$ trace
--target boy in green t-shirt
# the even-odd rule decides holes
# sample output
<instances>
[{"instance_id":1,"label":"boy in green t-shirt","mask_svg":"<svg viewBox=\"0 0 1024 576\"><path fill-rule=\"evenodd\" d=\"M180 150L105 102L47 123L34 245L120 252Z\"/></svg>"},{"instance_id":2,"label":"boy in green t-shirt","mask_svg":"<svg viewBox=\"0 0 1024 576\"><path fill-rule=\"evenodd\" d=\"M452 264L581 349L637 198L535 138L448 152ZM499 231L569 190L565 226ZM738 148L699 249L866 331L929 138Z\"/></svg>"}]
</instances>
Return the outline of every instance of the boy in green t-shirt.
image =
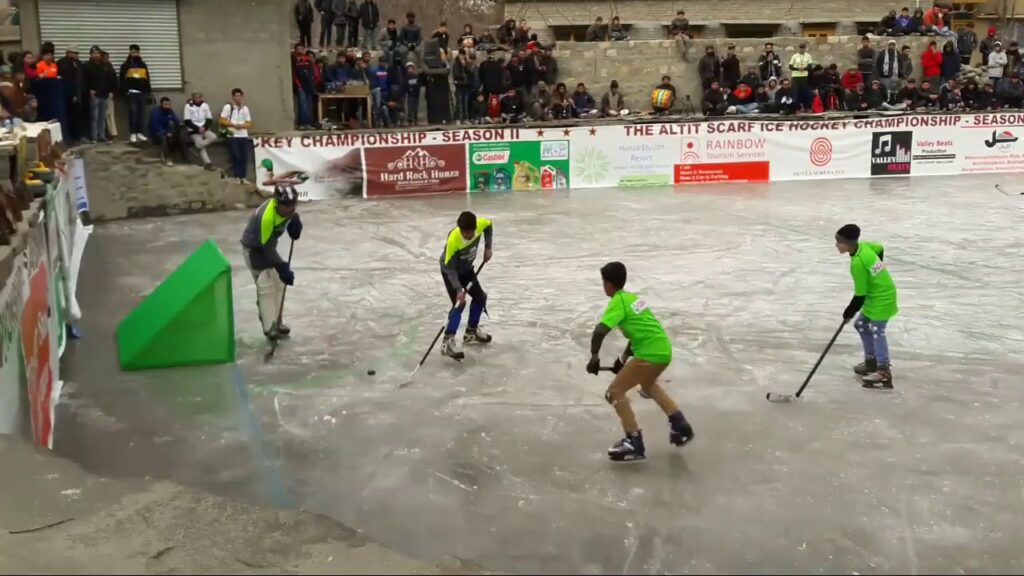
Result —
<instances>
[{"instance_id":1,"label":"boy in green t-shirt","mask_svg":"<svg viewBox=\"0 0 1024 576\"><path fill-rule=\"evenodd\" d=\"M641 432L627 396L628 391L639 384L645 396L653 399L668 417L670 425L670 443L681 447L693 439L695 433L678 407L657 382L657 377L668 367L672 357L672 347L668 336L643 299L634 294L623 290L627 276L626 268L622 263L612 262L601 268L605 294L611 298L600 322L594 329L591 346L591 358L587 366L587 372L596 375L600 372L599 352L604 339L612 329L618 326L629 342L621 358L617 358L612 369L616 376L604 396L619 414L626 436L608 450L609 458L616 461L645 459L645 448Z\"/></svg>"},{"instance_id":2,"label":"boy in green t-shirt","mask_svg":"<svg viewBox=\"0 0 1024 576\"><path fill-rule=\"evenodd\" d=\"M844 320L849 321L861 311L854 325L860 335L864 349L865 361L854 368L855 372L863 377L863 388L893 390L892 375L886 333L887 322L898 313L896 286L884 264L884 248L881 244L859 241L861 231L857 225L846 224L836 232L836 246L840 253L848 253L851 257L850 270L854 283L854 296L844 312Z\"/></svg>"}]
</instances>

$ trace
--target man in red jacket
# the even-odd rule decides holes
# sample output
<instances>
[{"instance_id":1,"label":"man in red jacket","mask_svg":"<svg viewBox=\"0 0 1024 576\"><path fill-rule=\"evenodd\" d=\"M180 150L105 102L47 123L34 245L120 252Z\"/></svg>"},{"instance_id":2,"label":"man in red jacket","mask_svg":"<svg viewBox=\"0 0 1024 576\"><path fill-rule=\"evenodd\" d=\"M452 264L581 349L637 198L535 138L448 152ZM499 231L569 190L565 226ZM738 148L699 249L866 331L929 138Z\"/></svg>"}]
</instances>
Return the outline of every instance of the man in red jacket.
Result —
<instances>
[{"instance_id":1,"label":"man in red jacket","mask_svg":"<svg viewBox=\"0 0 1024 576\"><path fill-rule=\"evenodd\" d=\"M937 50L937 42L931 41L921 58L922 66L922 79L930 82L933 87L939 85L941 81L941 75L942 53Z\"/></svg>"},{"instance_id":2,"label":"man in red jacket","mask_svg":"<svg viewBox=\"0 0 1024 576\"><path fill-rule=\"evenodd\" d=\"M855 67L851 67L841 76L841 85L847 93L854 90L858 85L863 84L863 74Z\"/></svg>"}]
</instances>

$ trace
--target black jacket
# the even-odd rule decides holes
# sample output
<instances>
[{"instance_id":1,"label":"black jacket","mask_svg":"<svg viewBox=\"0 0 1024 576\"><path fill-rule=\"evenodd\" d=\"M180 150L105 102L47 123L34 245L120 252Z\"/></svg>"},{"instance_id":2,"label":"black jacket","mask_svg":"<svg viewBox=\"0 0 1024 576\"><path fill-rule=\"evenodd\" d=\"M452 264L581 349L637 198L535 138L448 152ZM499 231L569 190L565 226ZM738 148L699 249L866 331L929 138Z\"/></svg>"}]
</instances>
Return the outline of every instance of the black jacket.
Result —
<instances>
[{"instance_id":1,"label":"black jacket","mask_svg":"<svg viewBox=\"0 0 1024 576\"><path fill-rule=\"evenodd\" d=\"M781 78L783 75L783 70L781 60L777 53L772 52L771 54L762 53L759 58L758 63L762 81L767 82L770 77Z\"/></svg>"},{"instance_id":2,"label":"black jacket","mask_svg":"<svg viewBox=\"0 0 1024 576\"><path fill-rule=\"evenodd\" d=\"M79 98L83 95L84 87L82 64L79 60L65 57L57 61L58 73L64 85L64 96L67 101L73 98Z\"/></svg>"},{"instance_id":3,"label":"black jacket","mask_svg":"<svg viewBox=\"0 0 1024 576\"><path fill-rule=\"evenodd\" d=\"M293 11L295 20L300 23L309 23L313 22L314 16L314 6L310 3L305 5L298 2L296 2Z\"/></svg>"},{"instance_id":4,"label":"black jacket","mask_svg":"<svg viewBox=\"0 0 1024 576\"><path fill-rule=\"evenodd\" d=\"M757 73L752 74L748 73L742 77L741 81L747 84L756 91L757 88L763 84L760 77Z\"/></svg>"},{"instance_id":5,"label":"black jacket","mask_svg":"<svg viewBox=\"0 0 1024 576\"><path fill-rule=\"evenodd\" d=\"M859 93L854 89L847 94L845 102L846 109L850 111L860 111L869 109L869 104L866 97L866 93Z\"/></svg>"},{"instance_id":6,"label":"black jacket","mask_svg":"<svg viewBox=\"0 0 1024 576\"><path fill-rule=\"evenodd\" d=\"M718 58L712 54L707 54L700 59L698 69L699 77L704 81L717 80L721 80L721 64Z\"/></svg>"},{"instance_id":7,"label":"black jacket","mask_svg":"<svg viewBox=\"0 0 1024 576\"><path fill-rule=\"evenodd\" d=\"M130 57L121 65L119 80L121 90L126 93L134 90L148 95L152 92L150 75L148 67L141 57L134 58Z\"/></svg>"},{"instance_id":8,"label":"black jacket","mask_svg":"<svg viewBox=\"0 0 1024 576\"><path fill-rule=\"evenodd\" d=\"M481 63L479 69L479 76L483 91L489 94L504 92L503 71L502 66L495 60L489 59Z\"/></svg>"},{"instance_id":9,"label":"black jacket","mask_svg":"<svg viewBox=\"0 0 1024 576\"><path fill-rule=\"evenodd\" d=\"M731 56L727 55L721 63L722 82L731 88L737 83L741 75L741 68L739 59L734 55Z\"/></svg>"},{"instance_id":10,"label":"black jacket","mask_svg":"<svg viewBox=\"0 0 1024 576\"><path fill-rule=\"evenodd\" d=\"M884 85L877 90L875 90L870 87L866 88L864 92L863 99L867 102L869 109L875 110L882 109L883 103L887 101L888 95Z\"/></svg>"},{"instance_id":11,"label":"black jacket","mask_svg":"<svg viewBox=\"0 0 1024 576\"><path fill-rule=\"evenodd\" d=\"M376 3L367 0L359 6L359 19L363 28L375 28L379 26L380 16L379 8Z\"/></svg>"},{"instance_id":12,"label":"black jacket","mask_svg":"<svg viewBox=\"0 0 1024 576\"><path fill-rule=\"evenodd\" d=\"M97 62L90 60L83 65L82 70L84 84L86 92L95 92L98 97L108 97L117 90L117 74L109 63Z\"/></svg>"},{"instance_id":13,"label":"black jacket","mask_svg":"<svg viewBox=\"0 0 1024 576\"><path fill-rule=\"evenodd\" d=\"M869 75L873 73L875 66L875 61L876 53L874 49L870 47L862 47L857 50L858 64L858 69L862 74Z\"/></svg>"},{"instance_id":14,"label":"black jacket","mask_svg":"<svg viewBox=\"0 0 1024 576\"><path fill-rule=\"evenodd\" d=\"M422 32L418 24L408 24L403 26L399 32L398 39L399 44L402 45L412 47L417 47L423 42Z\"/></svg>"}]
</instances>

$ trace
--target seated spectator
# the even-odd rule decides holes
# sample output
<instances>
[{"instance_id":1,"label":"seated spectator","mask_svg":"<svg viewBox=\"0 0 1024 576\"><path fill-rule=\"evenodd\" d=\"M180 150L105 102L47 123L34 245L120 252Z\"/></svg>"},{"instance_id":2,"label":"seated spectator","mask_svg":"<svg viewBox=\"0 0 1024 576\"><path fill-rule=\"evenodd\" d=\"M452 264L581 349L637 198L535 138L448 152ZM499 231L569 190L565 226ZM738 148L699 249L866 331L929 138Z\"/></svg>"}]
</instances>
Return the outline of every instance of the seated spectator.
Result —
<instances>
[{"instance_id":1,"label":"seated spectator","mask_svg":"<svg viewBox=\"0 0 1024 576\"><path fill-rule=\"evenodd\" d=\"M486 31L478 37L478 42L476 48L478 50L486 52L490 52L498 47L498 43L492 33L488 31Z\"/></svg>"},{"instance_id":2,"label":"seated spectator","mask_svg":"<svg viewBox=\"0 0 1024 576\"><path fill-rule=\"evenodd\" d=\"M883 36L892 35L896 29L897 25L897 14L895 9L889 11L889 13L880 20L876 35Z\"/></svg>"},{"instance_id":3,"label":"seated spectator","mask_svg":"<svg viewBox=\"0 0 1024 576\"><path fill-rule=\"evenodd\" d=\"M213 116L208 104L204 102L202 93L195 92L185 106L183 115L185 124L188 128L189 136L201 159L204 168L208 170L214 170L211 160L206 149L211 144L216 141L217 135L210 129L213 124Z\"/></svg>"},{"instance_id":4,"label":"seated spectator","mask_svg":"<svg viewBox=\"0 0 1024 576\"><path fill-rule=\"evenodd\" d=\"M386 127L393 128L399 126L405 122L404 116L403 103L406 99L402 85L392 85L386 98L384 98L381 110L381 115L383 123Z\"/></svg>"},{"instance_id":5,"label":"seated spectator","mask_svg":"<svg viewBox=\"0 0 1024 576\"><path fill-rule=\"evenodd\" d=\"M857 68L851 67L846 70L841 78L841 87L847 92L854 90L859 85L863 86L863 75Z\"/></svg>"},{"instance_id":6,"label":"seated spectator","mask_svg":"<svg viewBox=\"0 0 1024 576\"><path fill-rule=\"evenodd\" d=\"M521 123L525 118L523 99L518 90L509 89L501 98L501 118L504 123Z\"/></svg>"},{"instance_id":7,"label":"seated spectator","mask_svg":"<svg viewBox=\"0 0 1024 576\"><path fill-rule=\"evenodd\" d=\"M465 24L463 33L459 38L459 46L468 50L476 49L479 43L479 40L473 31L473 28L471 24Z\"/></svg>"},{"instance_id":8,"label":"seated spectator","mask_svg":"<svg viewBox=\"0 0 1024 576\"><path fill-rule=\"evenodd\" d=\"M916 108L918 87L914 78L907 79L907 84L897 92L895 99L895 104L903 104L906 110L915 110Z\"/></svg>"},{"instance_id":9,"label":"seated spectator","mask_svg":"<svg viewBox=\"0 0 1024 576\"><path fill-rule=\"evenodd\" d=\"M527 43L526 50L531 53L539 52L543 48L536 33L531 33L530 36L529 42Z\"/></svg>"},{"instance_id":10,"label":"seated spectator","mask_svg":"<svg viewBox=\"0 0 1024 576\"><path fill-rule=\"evenodd\" d=\"M541 121L550 120L550 109L552 102L552 95L547 84L543 81L539 81L537 85L537 93L530 105L530 118L536 121Z\"/></svg>"},{"instance_id":11,"label":"seated spectator","mask_svg":"<svg viewBox=\"0 0 1024 576\"><path fill-rule=\"evenodd\" d=\"M516 22L514 18L509 18L499 27L497 35L497 42L501 45L507 47L512 47L515 41L517 30Z\"/></svg>"},{"instance_id":12,"label":"seated spectator","mask_svg":"<svg viewBox=\"0 0 1024 576\"><path fill-rule=\"evenodd\" d=\"M388 60L384 55L379 58L378 64L369 70L371 84L370 84L373 103L375 111L379 113L384 104L384 99L390 95L390 72L388 64Z\"/></svg>"},{"instance_id":13,"label":"seated spectator","mask_svg":"<svg viewBox=\"0 0 1024 576\"><path fill-rule=\"evenodd\" d=\"M718 80L712 80L708 90L704 93L702 101L702 110L705 116L723 116L726 112L727 108L726 97L722 89Z\"/></svg>"},{"instance_id":14,"label":"seated spectator","mask_svg":"<svg viewBox=\"0 0 1024 576\"><path fill-rule=\"evenodd\" d=\"M973 110L976 101L980 92L980 89L975 79L968 79L965 83L961 91L961 93L965 109L969 110Z\"/></svg>"},{"instance_id":15,"label":"seated spectator","mask_svg":"<svg viewBox=\"0 0 1024 576\"><path fill-rule=\"evenodd\" d=\"M414 12L408 12L406 15L407 21L406 25L402 27L398 35L398 45L407 49L410 53L416 51L419 47L423 40L422 31L419 25L415 23L416 16Z\"/></svg>"},{"instance_id":16,"label":"seated spectator","mask_svg":"<svg viewBox=\"0 0 1024 576\"><path fill-rule=\"evenodd\" d=\"M740 80L755 90L760 86L764 84L761 80L758 68L755 66L750 66L748 71Z\"/></svg>"},{"instance_id":17,"label":"seated spectator","mask_svg":"<svg viewBox=\"0 0 1024 576\"><path fill-rule=\"evenodd\" d=\"M775 94L775 101L778 112L786 115L797 113L801 107L801 98L797 91L792 87L790 78L783 78L780 82L779 86Z\"/></svg>"},{"instance_id":18,"label":"seated spectator","mask_svg":"<svg viewBox=\"0 0 1024 576\"><path fill-rule=\"evenodd\" d=\"M339 92L343 91L349 79L350 65L344 53L340 51L336 57L336 62L328 67L325 78L325 88L327 92Z\"/></svg>"},{"instance_id":19,"label":"seated spectator","mask_svg":"<svg viewBox=\"0 0 1024 576\"><path fill-rule=\"evenodd\" d=\"M925 35L923 20L924 20L924 11L920 8L916 8L913 13L909 21L906 34L909 35Z\"/></svg>"},{"instance_id":20,"label":"seated spectator","mask_svg":"<svg viewBox=\"0 0 1024 576\"><path fill-rule=\"evenodd\" d=\"M657 114L667 114L675 103L677 92L675 87L671 82L671 78L667 75L662 77L662 82L654 88L651 98L653 111Z\"/></svg>"},{"instance_id":21,"label":"seated spectator","mask_svg":"<svg viewBox=\"0 0 1024 576\"><path fill-rule=\"evenodd\" d=\"M690 25L688 20L685 15L685 10L681 9L677 11L677 15L672 21L669 28L669 34L671 38L680 39L687 39L691 38L690 31Z\"/></svg>"},{"instance_id":22,"label":"seated spectator","mask_svg":"<svg viewBox=\"0 0 1024 576\"><path fill-rule=\"evenodd\" d=\"M939 96L933 91L932 86L929 80L923 80L915 95L915 108L920 110L929 109L936 109L939 104Z\"/></svg>"},{"instance_id":23,"label":"seated spectator","mask_svg":"<svg viewBox=\"0 0 1024 576\"><path fill-rule=\"evenodd\" d=\"M1016 73L1007 78L1003 79L999 84L996 93L997 98L1002 107L1009 108L1020 109L1024 103L1024 84Z\"/></svg>"},{"instance_id":24,"label":"seated spectator","mask_svg":"<svg viewBox=\"0 0 1024 576\"><path fill-rule=\"evenodd\" d=\"M521 50L525 49L531 38L531 28L525 19L519 21L519 25L516 31L514 46L516 49Z\"/></svg>"},{"instance_id":25,"label":"seated spectator","mask_svg":"<svg viewBox=\"0 0 1024 576\"><path fill-rule=\"evenodd\" d=\"M612 41L624 41L629 39L629 35L621 23L619 16L613 16L609 29L609 36Z\"/></svg>"},{"instance_id":26,"label":"seated spectator","mask_svg":"<svg viewBox=\"0 0 1024 576\"><path fill-rule=\"evenodd\" d=\"M553 96L550 110L550 114L553 120L565 120L573 117L573 102L567 92L567 86L563 83L558 83Z\"/></svg>"},{"instance_id":27,"label":"seated spectator","mask_svg":"<svg viewBox=\"0 0 1024 576\"><path fill-rule=\"evenodd\" d=\"M168 166L173 166L172 155L176 153L185 160L184 152L181 147L179 137L180 121L173 109L170 98L164 97L160 99L159 106L152 109L150 115L148 128L149 136L153 143L161 148L161 159Z\"/></svg>"},{"instance_id":28,"label":"seated spectator","mask_svg":"<svg viewBox=\"0 0 1024 576\"><path fill-rule=\"evenodd\" d=\"M944 85L940 94L939 106L942 111L951 112L955 112L964 110L964 104L961 89L955 80L950 80Z\"/></svg>"},{"instance_id":29,"label":"seated spectator","mask_svg":"<svg viewBox=\"0 0 1024 576\"><path fill-rule=\"evenodd\" d=\"M889 34L891 36L901 36L910 34L912 31L912 23L909 8L907 7L903 7L900 14L896 19L895 25L893 29Z\"/></svg>"},{"instance_id":30,"label":"seated spectator","mask_svg":"<svg viewBox=\"0 0 1024 576\"><path fill-rule=\"evenodd\" d=\"M471 105L470 110L470 123L477 124L490 123L490 119L488 115L488 103L483 93L478 93Z\"/></svg>"},{"instance_id":31,"label":"seated spectator","mask_svg":"<svg viewBox=\"0 0 1024 576\"><path fill-rule=\"evenodd\" d=\"M577 86L576 90L573 95L573 104L576 117L583 118L597 114L596 105L596 101L586 88L585 84L581 82Z\"/></svg>"},{"instance_id":32,"label":"seated spectator","mask_svg":"<svg viewBox=\"0 0 1024 576\"><path fill-rule=\"evenodd\" d=\"M940 36L956 36L955 32L951 31L944 21L945 14L945 10L939 6L933 6L924 13L923 22L924 33L929 34L936 34Z\"/></svg>"},{"instance_id":33,"label":"seated spectator","mask_svg":"<svg viewBox=\"0 0 1024 576\"><path fill-rule=\"evenodd\" d=\"M408 48L399 44L399 33L396 21L393 17L387 20L386 27L379 32L378 43L385 56L391 61L403 58L407 56Z\"/></svg>"},{"instance_id":34,"label":"seated spectator","mask_svg":"<svg viewBox=\"0 0 1024 576\"><path fill-rule=\"evenodd\" d=\"M869 110L869 103L865 94L864 83L860 83L847 93L845 103L847 111L856 112L865 111Z\"/></svg>"},{"instance_id":35,"label":"seated spectator","mask_svg":"<svg viewBox=\"0 0 1024 576\"><path fill-rule=\"evenodd\" d=\"M776 94L779 88L779 80L773 76L768 79L766 87L766 92L769 98L774 102Z\"/></svg>"},{"instance_id":36,"label":"seated spectator","mask_svg":"<svg viewBox=\"0 0 1024 576\"><path fill-rule=\"evenodd\" d=\"M755 101L758 107L758 112L768 114L777 112L773 98L768 92L767 85L761 84L755 89Z\"/></svg>"},{"instance_id":37,"label":"seated spectator","mask_svg":"<svg viewBox=\"0 0 1024 576\"><path fill-rule=\"evenodd\" d=\"M414 126L418 124L418 113L422 90L424 83L422 75L418 70L413 62L409 61L406 65L404 92L400 97L404 102L404 106L405 118L409 126Z\"/></svg>"},{"instance_id":38,"label":"seated spectator","mask_svg":"<svg viewBox=\"0 0 1024 576\"><path fill-rule=\"evenodd\" d=\"M883 104L888 104L888 95L885 89L879 80L876 79L871 81L870 85L864 89L862 98L866 102L868 110L884 110Z\"/></svg>"},{"instance_id":39,"label":"seated spectator","mask_svg":"<svg viewBox=\"0 0 1024 576\"><path fill-rule=\"evenodd\" d=\"M618 117L626 107L624 98L619 89L619 85L617 80L612 80L609 86L609 90L602 96L600 111L601 116L606 117Z\"/></svg>"},{"instance_id":40,"label":"seated spectator","mask_svg":"<svg viewBox=\"0 0 1024 576\"><path fill-rule=\"evenodd\" d=\"M585 42L600 42L607 41L607 29L604 25L602 16L598 16L593 24L588 27L585 34Z\"/></svg>"},{"instance_id":41,"label":"seated spectator","mask_svg":"<svg viewBox=\"0 0 1024 576\"><path fill-rule=\"evenodd\" d=\"M842 78L839 73L837 65L834 63L824 70L824 76L822 80L822 84L819 89L819 93L825 110L833 111L842 109L845 101L845 91L842 84Z\"/></svg>"},{"instance_id":42,"label":"seated spectator","mask_svg":"<svg viewBox=\"0 0 1024 576\"><path fill-rule=\"evenodd\" d=\"M749 114L758 112L758 104L755 97L755 91L747 84L740 82L735 89L728 94L726 114Z\"/></svg>"},{"instance_id":43,"label":"seated spectator","mask_svg":"<svg viewBox=\"0 0 1024 576\"><path fill-rule=\"evenodd\" d=\"M30 93L26 93L22 87L21 83L17 81L11 65L2 65L0 69L0 99L4 108L9 115L24 122L35 122L37 103L35 99Z\"/></svg>"},{"instance_id":44,"label":"seated spectator","mask_svg":"<svg viewBox=\"0 0 1024 576\"><path fill-rule=\"evenodd\" d=\"M979 111L992 111L1001 109L1000 104L994 92L994 88L992 82L986 82L983 86L972 106L972 110Z\"/></svg>"},{"instance_id":45,"label":"seated spectator","mask_svg":"<svg viewBox=\"0 0 1024 576\"><path fill-rule=\"evenodd\" d=\"M450 35L446 21L441 21L438 28L430 35L432 39L437 40L439 48L442 54L442 56L445 60L449 60L449 53Z\"/></svg>"}]
</instances>

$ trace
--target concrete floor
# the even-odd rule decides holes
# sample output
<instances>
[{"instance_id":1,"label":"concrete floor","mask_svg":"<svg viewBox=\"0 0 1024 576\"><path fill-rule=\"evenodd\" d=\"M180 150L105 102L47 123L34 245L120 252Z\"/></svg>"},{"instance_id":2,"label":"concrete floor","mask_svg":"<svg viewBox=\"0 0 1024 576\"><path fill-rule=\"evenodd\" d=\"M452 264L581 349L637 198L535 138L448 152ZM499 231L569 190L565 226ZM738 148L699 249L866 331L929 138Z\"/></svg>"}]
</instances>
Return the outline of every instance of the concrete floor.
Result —
<instances>
[{"instance_id":1,"label":"concrete floor","mask_svg":"<svg viewBox=\"0 0 1024 576\"><path fill-rule=\"evenodd\" d=\"M1024 254L1020 242L1024 200L996 192L1004 177L959 177L819 182L649 190L462 196L302 205L306 231L295 252L296 287L288 292L285 316L295 332L267 366L255 311L255 291L236 244L246 214L234 213L126 222L101 226L89 241L80 296L86 338L72 347L67 375L71 383L57 431L57 450L102 473L169 478L217 492L326 513L401 551L422 559L451 554L500 571L574 573L837 573L1021 572L1024 567L1019 535L1024 531L1024 429L1020 425L1024 363ZM111 338L117 322L197 245L212 236L234 262L239 365L125 374L118 372ZM647 462L611 464L603 452L622 432L602 394L610 379L585 374L590 333L606 303L597 269L614 258L629 266L629 288L643 293L673 338L676 354L665 385L697 429L695 442L680 450L668 445L666 423L654 404L632 397L649 444ZM865 392L849 369L861 356L856 333L848 328L797 405L768 404L765 392L794 392L837 326L852 292L847 258L834 249L833 233L845 222L859 222L867 239L881 241L899 292L901 312L889 329L897 391ZM495 220L495 257L482 274L495 342L457 364L434 353L408 389L395 389L414 367L449 308L436 265L445 235L466 207ZM605 344L609 362L623 343L616 333Z\"/></svg>"}]
</instances>

